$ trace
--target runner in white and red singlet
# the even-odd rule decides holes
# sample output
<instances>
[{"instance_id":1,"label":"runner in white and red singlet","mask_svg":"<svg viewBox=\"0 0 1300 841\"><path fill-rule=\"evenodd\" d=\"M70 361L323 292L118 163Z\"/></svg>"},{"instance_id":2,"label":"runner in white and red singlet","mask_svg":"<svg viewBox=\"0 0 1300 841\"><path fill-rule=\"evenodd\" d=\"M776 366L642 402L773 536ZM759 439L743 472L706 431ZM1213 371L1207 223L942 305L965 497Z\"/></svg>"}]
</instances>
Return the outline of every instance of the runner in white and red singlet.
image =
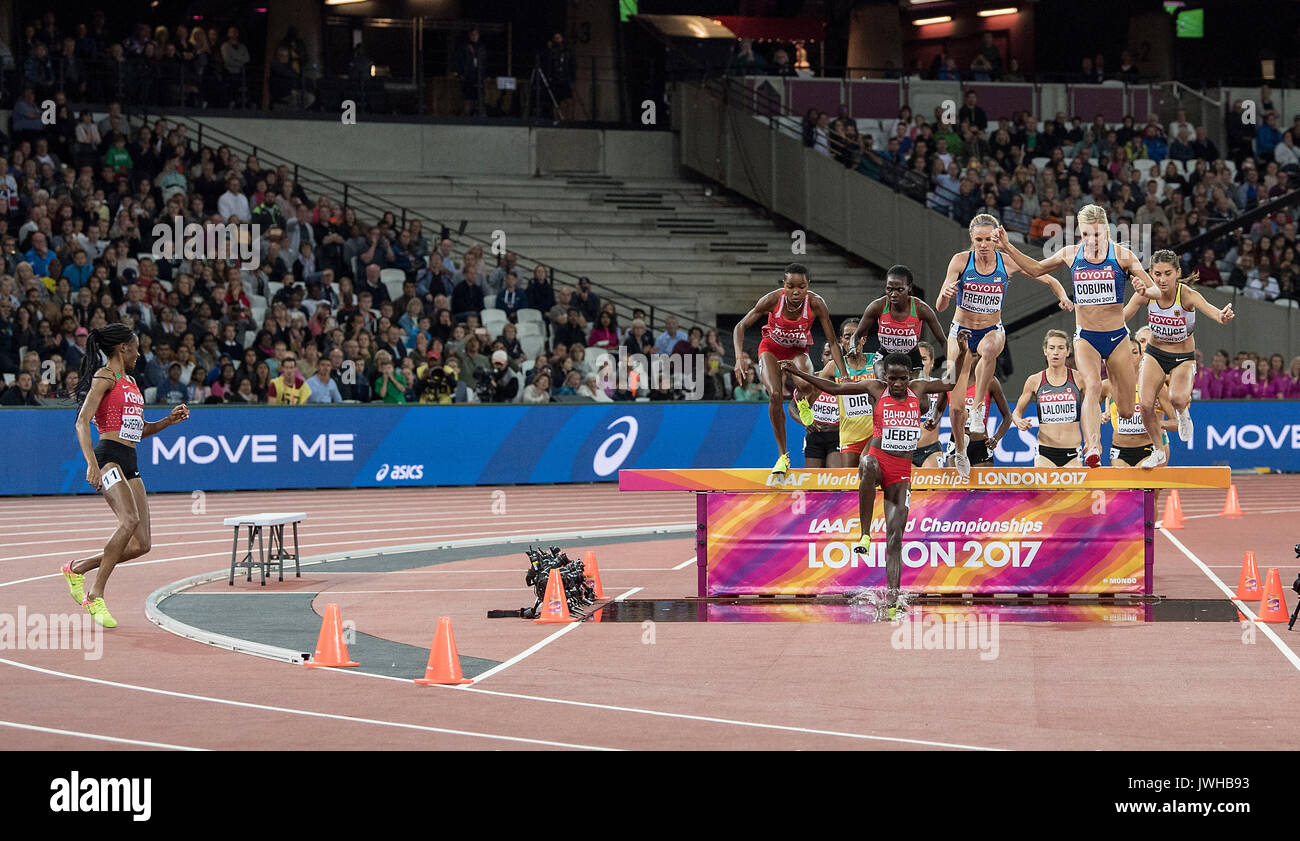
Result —
<instances>
[{"instance_id":1,"label":"runner in white and red singlet","mask_svg":"<svg viewBox=\"0 0 1300 841\"><path fill-rule=\"evenodd\" d=\"M189 409L181 403L162 421L146 422L143 415L144 399L134 379L125 373L134 369L139 356L138 338L130 328L118 323L90 330L77 393L81 406L76 422L76 434L87 464L86 479L89 485L102 492L119 523L100 554L66 563L61 568L73 596L103 628L112 628L117 624L105 606L103 595L106 582L116 564L145 555L151 547L150 517L145 487L137 469L136 446L139 441L189 417ZM88 592L84 585L84 574L94 569L99 570ZM92 419L99 431L100 442L92 448L90 426ZM107 363L100 367L101 351Z\"/></svg>"},{"instance_id":2,"label":"runner in white and red singlet","mask_svg":"<svg viewBox=\"0 0 1300 841\"><path fill-rule=\"evenodd\" d=\"M827 392L838 394L868 394L877 401L874 410L874 435L870 449L859 464L859 513L862 535L853 545L853 551L863 554L869 550L871 525L877 486L883 491L886 532L886 572L887 584L885 608L896 607L901 589L902 539L906 526L910 501L910 482L913 455L921 435L921 401L930 394L950 391L954 385L940 380L912 379L911 361L905 354L890 354L882 361L883 380L862 380L837 383L802 372L789 362L782 363L783 370ZM968 351L968 332L960 331L961 345L957 360L959 365Z\"/></svg>"},{"instance_id":3,"label":"runner in white and red singlet","mask_svg":"<svg viewBox=\"0 0 1300 841\"><path fill-rule=\"evenodd\" d=\"M1221 325L1234 319L1232 304L1228 303L1221 309L1214 306L1192 287L1199 275L1182 278L1178 256L1171 250L1161 250L1154 253L1148 273L1155 283L1131 297L1124 310L1125 321L1131 319L1144 304L1147 308L1149 340L1145 344L1139 372L1139 410L1154 446L1152 455L1138 466L1152 468L1165 462L1166 454L1159 446L1163 432L1155 415L1154 406L1162 384L1168 382L1169 398L1177 420L1180 440L1191 442L1194 429L1189 410L1196 365L1194 332L1197 310Z\"/></svg>"},{"instance_id":4,"label":"runner in white and red singlet","mask_svg":"<svg viewBox=\"0 0 1300 841\"><path fill-rule=\"evenodd\" d=\"M868 304L851 341L853 347L859 347L862 341L868 341L867 349L879 352L882 356L891 353L902 353L908 355L912 362L914 371L922 369L924 364L918 349L924 327L928 327L941 346L948 340L933 309L925 302L913 297L913 274L907 266L894 265L886 273L886 294Z\"/></svg>"},{"instance_id":5,"label":"runner in white and red singlet","mask_svg":"<svg viewBox=\"0 0 1300 841\"><path fill-rule=\"evenodd\" d=\"M769 398L769 416L779 452L778 460L772 470L773 474L785 474L789 468L784 409L785 381L780 363L788 360L800 371L811 374L813 367L808 355L812 342L812 323L818 321L831 348L831 353L837 370L845 370L844 361L825 300L809 290L808 269L801 264L793 263L786 267L781 288L765 294L733 330L734 351L737 362L734 373L736 384L743 386L748 375L742 363L744 335L747 329L767 318L758 350L759 373ZM807 426L814 422L811 402L817 391L807 387L797 389L795 398L801 421Z\"/></svg>"}]
</instances>

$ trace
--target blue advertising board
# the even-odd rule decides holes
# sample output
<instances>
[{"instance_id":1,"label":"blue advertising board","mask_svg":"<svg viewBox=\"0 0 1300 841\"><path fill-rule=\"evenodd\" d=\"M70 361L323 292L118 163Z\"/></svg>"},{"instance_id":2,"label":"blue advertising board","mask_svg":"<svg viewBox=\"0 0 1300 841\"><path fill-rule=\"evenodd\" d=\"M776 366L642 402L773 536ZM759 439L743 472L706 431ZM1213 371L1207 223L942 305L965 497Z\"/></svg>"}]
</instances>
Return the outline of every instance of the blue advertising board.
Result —
<instances>
[{"instance_id":1,"label":"blue advertising board","mask_svg":"<svg viewBox=\"0 0 1300 841\"><path fill-rule=\"evenodd\" d=\"M172 491L423 485L483 485L615 481L620 468L769 467L777 457L766 404L686 402L483 406L194 407L189 420L140 443L138 467L150 491ZM1300 402L1221 401L1193 404L1196 437L1189 447L1172 435L1172 463L1300 471ZM75 411L68 409L0 409L0 427L8 448L0 462L0 496L90 492L74 431ZM1032 464L1034 435L1012 427L995 453L999 465ZM792 465L801 466L802 427L788 422ZM146 409L146 418L161 419L162 407ZM1103 426L1103 443L1108 453L1110 429ZM995 410L990 417L991 430L999 423Z\"/></svg>"}]
</instances>

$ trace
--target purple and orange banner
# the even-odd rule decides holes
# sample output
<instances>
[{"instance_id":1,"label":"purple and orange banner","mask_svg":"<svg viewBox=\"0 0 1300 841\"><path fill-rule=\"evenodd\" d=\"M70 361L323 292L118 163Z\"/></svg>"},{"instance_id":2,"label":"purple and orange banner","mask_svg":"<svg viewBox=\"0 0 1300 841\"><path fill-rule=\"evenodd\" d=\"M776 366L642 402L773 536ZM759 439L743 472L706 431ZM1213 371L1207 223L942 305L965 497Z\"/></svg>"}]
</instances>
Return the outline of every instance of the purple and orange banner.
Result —
<instances>
[{"instance_id":1,"label":"purple and orange banner","mask_svg":"<svg viewBox=\"0 0 1300 841\"><path fill-rule=\"evenodd\" d=\"M951 489L971 490L1150 489L1179 488L1227 488L1231 480L1229 467L1163 467L1153 470L1121 467L1091 468L987 468L975 467L964 481L953 468L918 468L912 470L911 487L913 491ZM858 488L858 474L855 468L821 468L817 469L792 469L783 477L762 469L625 469L619 471L619 491L740 491L744 490L786 492L832 491Z\"/></svg>"},{"instance_id":2,"label":"purple and orange banner","mask_svg":"<svg viewBox=\"0 0 1300 841\"><path fill-rule=\"evenodd\" d=\"M902 550L902 587L926 593L1150 593L1146 564L1144 492L1139 490L977 491L937 491L912 495ZM883 498L878 494L871 528L872 542L868 556L857 556L850 547L860 534L856 491L792 495L776 493L707 493L707 595L786 594L846 594L865 587L885 587Z\"/></svg>"}]
</instances>

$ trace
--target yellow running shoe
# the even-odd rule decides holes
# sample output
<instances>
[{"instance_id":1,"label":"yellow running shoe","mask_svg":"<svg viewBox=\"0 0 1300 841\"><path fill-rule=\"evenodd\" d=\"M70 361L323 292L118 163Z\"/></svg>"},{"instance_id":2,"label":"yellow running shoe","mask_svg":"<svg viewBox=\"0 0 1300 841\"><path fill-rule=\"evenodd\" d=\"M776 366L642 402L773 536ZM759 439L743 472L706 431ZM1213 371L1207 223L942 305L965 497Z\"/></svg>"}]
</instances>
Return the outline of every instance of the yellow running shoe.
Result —
<instances>
[{"instance_id":1,"label":"yellow running shoe","mask_svg":"<svg viewBox=\"0 0 1300 841\"><path fill-rule=\"evenodd\" d=\"M771 472L773 474L785 475L788 472L790 465L788 453L782 453L778 459Z\"/></svg>"},{"instance_id":2,"label":"yellow running shoe","mask_svg":"<svg viewBox=\"0 0 1300 841\"><path fill-rule=\"evenodd\" d=\"M869 549L871 541L870 533L864 533L852 546L852 550L857 553L864 555L869 554Z\"/></svg>"},{"instance_id":3,"label":"yellow running shoe","mask_svg":"<svg viewBox=\"0 0 1300 841\"><path fill-rule=\"evenodd\" d=\"M102 597L91 600L89 599L83 602L83 605L93 617L96 623L105 628L114 628L118 625L115 620L108 611Z\"/></svg>"},{"instance_id":4,"label":"yellow running shoe","mask_svg":"<svg viewBox=\"0 0 1300 841\"><path fill-rule=\"evenodd\" d=\"M72 572L71 566L72 562L68 561L60 568L68 584L72 596L78 604L83 604L86 599L84 591L84 575Z\"/></svg>"},{"instance_id":5,"label":"yellow running shoe","mask_svg":"<svg viewBox=\"0 0 1300 841\"><path fill-rule=\"evenodd\" d=\"M808 401L804 398L801 398L795 401L801 423L806 427L811 426L815 419L813 411Z\"/></svg>"}]
</instances>

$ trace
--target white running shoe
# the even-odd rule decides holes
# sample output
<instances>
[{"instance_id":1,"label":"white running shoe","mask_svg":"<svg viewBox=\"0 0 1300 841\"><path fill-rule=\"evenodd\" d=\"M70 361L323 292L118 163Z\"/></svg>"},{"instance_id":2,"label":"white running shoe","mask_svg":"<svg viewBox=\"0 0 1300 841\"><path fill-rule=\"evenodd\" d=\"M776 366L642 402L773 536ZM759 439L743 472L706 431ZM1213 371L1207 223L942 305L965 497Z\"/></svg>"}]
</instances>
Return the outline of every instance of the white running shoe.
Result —
<instances>
[{"instance_id":1,"label":"white running shoe","mask_svg":"<svg viewBox=\"0 0 1300 841\"><path fill-rule=\"evenodd\" d=\"M975 406L968 425L969 431L978 434L984 434L986 430L984 418L985 416L984 404L981 402Z\"/></svg>"},{"instance_id":2,"label":"white running shoe","mask_svg":"<svg viewBox=\"0 0 1300 841\"><path fill-rule=\"evenodd\" d=\"M1176 413L1179 437L1181 441L1186 442L1192 441L1194 428L1189 409L1184 410Z\"/></svg>"},{"instance_id":3,"label":"white running shoe","mask_svg":"<svg viewBox=\"0 0 1300 841\"><path fill-rule=\"evenodd\" d=\"M1167 458L1163 449L1154 449L1152 454L1142 461L1138 466L1142 469L1152 469L1166 463Z\"/></svg>"},{"instance_id":4,"label":"white running shoe","mask_svg":"<svg viewBox=\"0 0 1300 841\"><path fill-rule=\"evenodd\" d=\"M969 479L971 466L967 455L963 452L953 452L952 457L953 466L957 469L960 476L963 480Z\"/></svg>"}]
</instances>

